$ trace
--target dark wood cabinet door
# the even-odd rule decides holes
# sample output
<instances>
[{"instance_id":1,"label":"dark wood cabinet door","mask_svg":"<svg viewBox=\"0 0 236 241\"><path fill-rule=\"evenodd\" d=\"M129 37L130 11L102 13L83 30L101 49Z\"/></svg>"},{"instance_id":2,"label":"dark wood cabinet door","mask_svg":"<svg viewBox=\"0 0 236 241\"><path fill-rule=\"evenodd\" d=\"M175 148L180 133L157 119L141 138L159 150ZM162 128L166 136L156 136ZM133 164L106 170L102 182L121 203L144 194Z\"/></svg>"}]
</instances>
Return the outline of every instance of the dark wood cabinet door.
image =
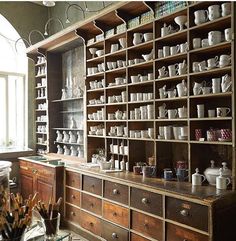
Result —
<instances>
[{"instance_id":1,"label":"dark wood cabinet door","mask_svg":"<svg viewBox=\"0 0 236 241\"><path fill-rule=\"evenodd\" d=\"M131 191L131 198L130 205L135 208L142 210L146 212L160 216L164 215L163 214L162 209L162 196L159 194L154 193L140 189L134 188L132 186Z\"/></svg>"},{"instance_id":2,"label":"dark wood cabinet door","mask_svg":"<svg viewBox=\"0 0 236 241\"><path fill-rule=\"evenodd\" d=\"M132 214L131 227L134 231L138 232L148 237L150 237L159 241L163 240L163 221L157 218L152 217L136 211L132 211Z\"/></svg>"},{"instance_id":3,"label":"dark wood cabinet door","mask_svg":"<svg viewBox=\"0 0 236 241\"><path fill-rule=\"evenodd\" d=\"M104 188L104 197L111 200L124 204L128 205L128 186L116 183L115 182L105 181Z\"/></svg>"},{"instance_id":4,"label":"dark wood cabinet door","mask_svg":"<svg viewBox=\"0 0 236 241\"><path fill-rule=\"evenodd\" d=\"M103 221L102 226L102 237L107 241L115 241L113 240L120 241L128 241L129 239L129 234L127 230L119 227L110 223Z\"/></svg>"},{"instance_id":5,"label":"dark wood cabinet door","mask_svg":"<svg viewBox=\"0 0 236 241\"><path fill-rule=\"evenodd\" d=\"M178 222L185 224L204 231L208 231L208 207L206 206L190 202L174 198L168 197L166 199L166 218Z\"/></svg>"},{"instance_id":6,"label":"dark wood cabinet door","mask_svg":"<svg viewBox=\"0 0 236 241\"><path fill-rule=\"evenodd\" d=\"M169 241L209 241L209 240L208 236L195 232L191 230L185 229L187 228L180 227L176 225L168 223L167 226L167 236L166 240Z\"/></svg>"},{"instance_id":7,"label":"dark wood cabinet door","mask_svg":"<svg viewBox=\"0 0 236 241\"><path fill-rule=\"evenodd\" d=\"M38 177L35 181L35 188L38 192L38 200L40 200L47 204L50 200L51 197L51 200L56 201L55 198L54 192L54 188L53 183L48 183L43 179Z\"/></svg>"},{"instance_id":8,"label":"dark wood cabinet door","mask_svg":"<svg viewBox=\"0 0 236 241\"><path fill-rule=\"evenodd\" d=\"M20 171L20 180L21 192L23 199L27 199L31 193L32 196L36 190L34 188L34 181L33 176L29 174L22 171Z\"/></svg>"}]
</instances>

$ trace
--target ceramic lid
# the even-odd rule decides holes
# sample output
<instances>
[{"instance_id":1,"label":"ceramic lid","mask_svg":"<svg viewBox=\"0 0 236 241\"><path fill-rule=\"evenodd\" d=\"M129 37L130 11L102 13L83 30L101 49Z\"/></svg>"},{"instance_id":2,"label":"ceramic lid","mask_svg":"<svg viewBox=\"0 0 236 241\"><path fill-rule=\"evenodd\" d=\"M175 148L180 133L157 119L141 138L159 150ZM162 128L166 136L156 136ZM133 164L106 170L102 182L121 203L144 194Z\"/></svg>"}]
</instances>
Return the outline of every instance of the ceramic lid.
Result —
<instances>
[{"instance_id":1,"label":"ceramic lid","mask_svg":"<svg viewBox=\"0 0 236 241\"><path fill-rule=\"evenodd\" d=\"M215 164L214 160L209 161L211 162L211 167L209 167L205 170L204 174L205 172L205 175L209 175L207 174L213 175L217 175L218 177L219 173L219 168L217 167L215 167L214 162Z\"/></svg>"}]
</instances>

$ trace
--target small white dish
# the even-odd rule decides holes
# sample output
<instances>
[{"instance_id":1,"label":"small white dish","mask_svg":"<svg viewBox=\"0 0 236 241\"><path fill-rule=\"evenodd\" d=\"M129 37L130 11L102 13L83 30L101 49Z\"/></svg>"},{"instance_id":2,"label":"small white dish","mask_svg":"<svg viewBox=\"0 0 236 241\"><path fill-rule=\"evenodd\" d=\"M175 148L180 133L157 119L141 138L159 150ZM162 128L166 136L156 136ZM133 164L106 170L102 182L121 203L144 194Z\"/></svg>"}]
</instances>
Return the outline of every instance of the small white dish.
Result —
<instances>
[{"instance_id":1,"label":"small white dish","mask_svg":"<svg viewBox=\"0 0 236 241\"><path fill-rule=\"evenodd\" d=\"M218 138L218 141L223 142L228 142L232 141L232 139L228 139Z\"/></svg>"}]
</instances>

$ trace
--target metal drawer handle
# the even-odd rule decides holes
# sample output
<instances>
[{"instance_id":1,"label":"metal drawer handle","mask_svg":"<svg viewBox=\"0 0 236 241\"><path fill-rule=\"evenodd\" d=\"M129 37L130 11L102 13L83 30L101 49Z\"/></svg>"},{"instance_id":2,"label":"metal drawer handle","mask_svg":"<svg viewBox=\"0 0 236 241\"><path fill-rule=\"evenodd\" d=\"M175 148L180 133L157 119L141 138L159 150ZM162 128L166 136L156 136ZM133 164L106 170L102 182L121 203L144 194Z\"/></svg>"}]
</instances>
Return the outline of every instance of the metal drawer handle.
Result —
<instances>
[{"instance_id":1,"label":"metal drawer handle","mask_svg":"<svg viewBox=\"0 0 236 241\"><path fill-rule=\"evenodd\" d=\"M91 188L94 188L96 186L93 184L92 183Z\"/></svg>"},{"instance_id":2,"label":"metal drawer handle","mask_svg":"<svg viewBox=\"0 0 236 241\"><path fill-rule=\"evenodd\" d=\"M182 240L185 241L189 241L186 239Z\"/></svg>"},{"instance_id":3,"label":"metal drawer handle","mask_svg":"<svg viewBox=\"0 0 236 241\"><path fill-rule=\"evenodd\" d=\"M113 194L115 195L119 194L119 190L117 189L113 189Z\"/></svg>"},{"instance_id":4,"label":"metal drawer handle","mask_svg":"<svg viewBox=\"0 0 236 241\"><path fill-rule=\"evenodd\" d=\"M117 213L115 212L114 211L113 216L117 216Z\"/></svg>"},{"instance_id":5,"label":"metal drawer handle","mask_svg":"<svg viewBox=\"0 0 236 241\"><path fill-rule=\"evenodd\" d=\"M94 206L93 202L92 204L91 202L90 207L93 208Z\"/></svg>"},{"instance_id":6,"label":"metal drawer handle","mask_svg":"<svg viewBox=\"0 0 236 241\"><path fill-rule=\"evenodd\" d=\"M36 169L32 169L32 173L35 174L38 172Z\"/></svg>"},{"instance_id":7,"label":"metal drawer handle","mask_svg":"<svg viewBox=\"0 0 236 241\"><path fill-rule=\"evenodd\" d=\"M185 209L184 209L180 211L180 214L185 217L189 216L189 211Z\"/></svg>"},{"instance_id":8,"label":"metal drawer handle","mask_svg":"<svg viewBox=\"0 0 236 241\"><path fill-rule=\"evenodd\" d=\"M149 202L150 201L146 198L142 198L141 202L144 204L148 204Z\"/></svg>"},{"instance_id":9,"label":"metal drawer handle","mask_svg":"<svg viewBox=\"0 0 236 241\"><path fill-rule=\"evenodd\" d=\"M72 215L70 216L75 216L75 212L72 211L70 214Z\"/></svg>"},{"instance_id":10,"label":"metal drawer handle","mask_svg":"<svg viewBox=\"0 0 236 241\"><path fill-rule=\"evenodd\" d=\"M112 239L117 239L118 237L119 236L115 233L112 233Z\"/></svg>"},{"instance_id":11,"label":"metal drawer handle","mask_svg":"<svg viewBox=\"0 0 236 241\"><path fill-rule=\"evenodd\" d=\"M72 193L71 198L75 199L75 194L74 196Z\"/></svg>"},{"instance_id":12,"label":"metal drawer handle","mask_svg":"<svg viewBox=\"0 0 236 241\"><path fill-rule=\"evenodd\" d=\"M145 229L146 228L148 228L148 223L146 221L144 224Z\"/></svg>"},{"instance_id":13,"label":"metal drawer handle","mask_svg":"<svg viewBox=\"0 0 236 241\"><path fill-rule=\"evenodd\" d=\"M95 225L91 222L88 224L91 226Z\"/></svg>"}]
</instances>

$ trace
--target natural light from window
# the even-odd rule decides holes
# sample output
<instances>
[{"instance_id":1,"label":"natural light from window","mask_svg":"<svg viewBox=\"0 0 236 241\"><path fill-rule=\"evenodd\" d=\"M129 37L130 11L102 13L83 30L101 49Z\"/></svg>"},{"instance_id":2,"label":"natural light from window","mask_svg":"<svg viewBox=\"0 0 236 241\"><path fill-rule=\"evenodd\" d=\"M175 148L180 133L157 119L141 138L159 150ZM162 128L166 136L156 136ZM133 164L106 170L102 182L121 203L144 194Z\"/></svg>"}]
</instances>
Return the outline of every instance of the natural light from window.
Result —
<instances>
[{"instance_id":1,"label":"natural light from window","mask_svg":"<svg viewBox=\"0 0 236 241\"><path fill-rule=\"evenodd\" d=\"M15 46L16 41L20 38L20 36L11 24L0 13L0 51L1 55L0 62L0 102L1 112L0 125L1 129L0 134L0 147L4 148L8 147L13 148L22 148L27 146L27 130L26 125L27 121L26 114L27 93L26 89L27 87L25 74L27 73L27 58L25 52L25 46L22 40L17 42L19 43Z\"/></svg>"}]
</instances>

